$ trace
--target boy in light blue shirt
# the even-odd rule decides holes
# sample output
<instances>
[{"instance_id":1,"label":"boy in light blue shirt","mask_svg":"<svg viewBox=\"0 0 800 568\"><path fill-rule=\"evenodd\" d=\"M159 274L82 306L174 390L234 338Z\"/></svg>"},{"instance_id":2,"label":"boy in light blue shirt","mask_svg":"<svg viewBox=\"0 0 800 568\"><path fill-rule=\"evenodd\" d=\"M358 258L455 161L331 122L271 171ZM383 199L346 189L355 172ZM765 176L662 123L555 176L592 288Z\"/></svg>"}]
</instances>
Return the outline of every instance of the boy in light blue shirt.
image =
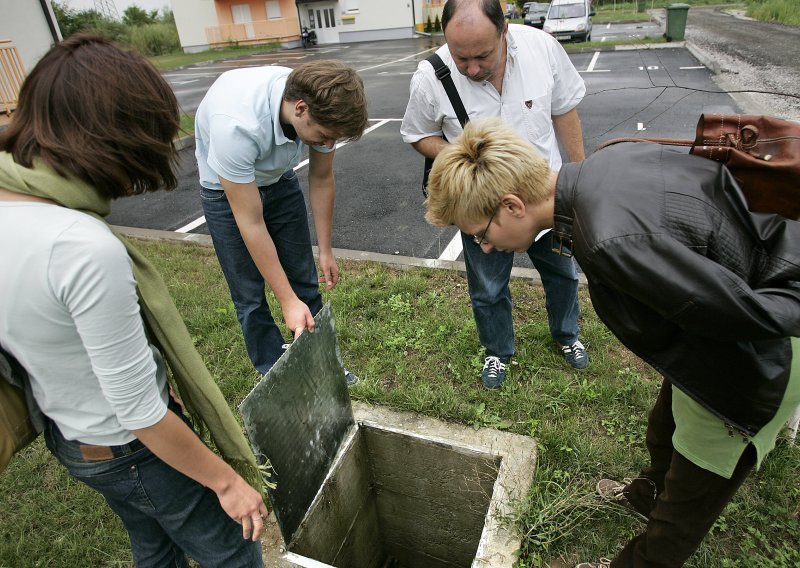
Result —
<instances>
[{"instance_id":1,"label":"boy in light blue shirt","mask_svg":"<svg viewBox=\"0 0 800 568\"><path fill-rule=\"evenodd\" d=\"M258 371L264 375L281 355L284 339L271 314L265 295L265 282L270 286L281 306L285 322L296 338L304 329L314 330L313 316L323 306L318 283L324 281L328 290L336 286L340 272L332 253L332 221L335 193L333 169L334 147L338 140L357 140L367 124L367 104L362 81L354 70L334 60L321 60L300 65L296 70L273 66L232 70L221 75L208 91L195 116L196 152L205 218L241 324L248 355ZM309 146L309 198L318 241L320 278L314 261L305 203L294 169L303 157L304 144ZM359 379L347 372L349 385Z\"/></svg>"}]
</instances>

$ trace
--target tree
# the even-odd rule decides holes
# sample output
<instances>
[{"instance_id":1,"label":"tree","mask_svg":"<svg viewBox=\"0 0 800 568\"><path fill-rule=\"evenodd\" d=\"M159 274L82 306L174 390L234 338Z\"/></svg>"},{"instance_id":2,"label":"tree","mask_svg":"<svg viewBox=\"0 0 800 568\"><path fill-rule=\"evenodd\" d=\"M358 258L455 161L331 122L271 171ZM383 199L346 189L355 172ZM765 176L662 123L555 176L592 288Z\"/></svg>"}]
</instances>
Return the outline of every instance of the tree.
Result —
<instances>
[{"instance_id":1,"label":"tree","mask_svg":"<svg viewBox=\"0 0 800 568\"><path fill-rule=\"evenodd\" d=\"M435 18L434 25L434 31L437 32L441 32L441 25L439 15L437 14Z\"/></svg>"},{"instance_id":2,"label":"tree","mask_svg":"<svg viewBox=\"0 0 800 568\"><path fill-rule=\"evenodd\" d=\"M71 35L82 31L93 30L98 27L98 22L104 19L100 13L94 10L77 10L70 8L66 1L62 3L58 2L52 2L52 8L63 37L67 37Z\"/></svg>"},{"instance_id":3,"label":"tree","mask_svg":"<svg viewBox=\"0 0 800 568\"><path fill-rule=\"evenodd\" d=\"M153 10L149 12L135 5L132 5L125 9L123 16L123 24L134 27L156 23L159 21L159 17L158 10Z\"/></svg>"}]
</instances>

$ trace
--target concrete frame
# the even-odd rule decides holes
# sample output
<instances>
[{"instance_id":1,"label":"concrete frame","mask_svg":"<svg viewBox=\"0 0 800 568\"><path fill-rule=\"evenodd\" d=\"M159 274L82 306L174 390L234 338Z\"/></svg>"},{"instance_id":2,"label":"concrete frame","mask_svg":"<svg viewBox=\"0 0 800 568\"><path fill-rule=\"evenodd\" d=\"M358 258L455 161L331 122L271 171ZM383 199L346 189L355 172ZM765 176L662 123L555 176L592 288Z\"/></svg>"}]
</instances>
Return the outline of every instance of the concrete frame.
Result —
<instances>
[{"instance_id":1,"label":"concrete frame","mask_svg":"<svg viewBox=\"0 0 800 568\"><path fill-rule=\"evenodd\" d=\"M475 558L470 568L511 568L516 560L514 552L519 549L521 538L508 523L508 518L524 501L532 482L536 464L537 444L532 438L487 428L476 430L468 426L449 424L426 416L358 403L353 403L353 409L357 426L373 428L425 440L460 452L491 456L499 465ZM266 532L263 538L265 568L332 568L328 564L288 551L283 541L274 514L266 520ZM337 455L331 470L335 471L344 459L345 451ZM312 514L320 499L322 489L309 510Z\"/></svg>"}]
</instances>

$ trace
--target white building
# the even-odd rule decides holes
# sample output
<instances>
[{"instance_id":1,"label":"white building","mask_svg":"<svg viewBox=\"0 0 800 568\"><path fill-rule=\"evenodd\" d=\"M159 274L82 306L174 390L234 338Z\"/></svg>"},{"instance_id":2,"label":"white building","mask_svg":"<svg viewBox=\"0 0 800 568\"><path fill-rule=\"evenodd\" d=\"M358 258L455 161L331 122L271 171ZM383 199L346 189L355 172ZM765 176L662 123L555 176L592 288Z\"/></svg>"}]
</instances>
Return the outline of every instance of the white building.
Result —
<instances>
[{"instance_id":1,"label":"white building","mask_svg":"<svg viewBox=\"0 0 800 568\"><path fill-rule=\"evenodd\" d=\"M170 0L183 50L190 53L211 47L234 44L242 45L278 42L287 47L300 46L300 28L304 26L316 32L319 44L329 44L406 38L413 37L416 29L424 29L423 13L425 4L442 5L442 0Z\"/></svg>"},{"instance_id":2,"label":"white building","mask_svg":"<svg viewBox=\"0 0 800 568\"><path fill-rule=\"evenodd\" d=\"M56 43L61 41L62 37L49 0L3 0L0 16L0 125L6 123L11 113L16 107L17 96L23 79L45 53Z\"/></svg>"}]
</instances>

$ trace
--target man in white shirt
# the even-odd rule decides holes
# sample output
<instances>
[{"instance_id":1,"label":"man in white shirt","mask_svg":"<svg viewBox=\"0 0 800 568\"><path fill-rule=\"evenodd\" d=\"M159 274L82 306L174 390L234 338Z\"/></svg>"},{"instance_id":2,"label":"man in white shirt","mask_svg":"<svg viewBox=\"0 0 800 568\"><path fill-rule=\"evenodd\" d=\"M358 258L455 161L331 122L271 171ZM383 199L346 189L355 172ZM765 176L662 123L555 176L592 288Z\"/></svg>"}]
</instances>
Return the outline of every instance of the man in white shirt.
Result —
<instances>
[{"instance_id":1,"label":"man in white shirt","mask_svg":"<svg viewBox=\"0 0 800 568\"><path fill-rule=\"evenodd\" d=\"M470 118L499 117L509 124L547 159L551 168L557 171L562 164L558 143L564 147L571 162L585 158L580 122L576 108L585 93L585 86L560 44L547 34L533 28L506 23L498 0L448 0L443 11L442 26L447 44L436 52L448 67L457 90ZM471 300L479 337L486 351L482 380L485 388L499 388L503 382L507 361L515 354L511 296L508 285L513 262L513 252L497 251L484 255L480 249L481 238L461 233ZM551 250L551 238L547 235L535 242L527 252L542 279L551 334L561 348L566 361L575 369L585 368L590 361L579 338L578 276L574 261ZM401 128L403 139L426 157L434 158L444 146L461 134L460 124L442 84L427 61L422 61L412 79L410 98Z\"/></svg>"},{"instance_id":2,"label":"man in white shirt","mask_svg":"<svg viewBox=\"0 0 800 568\"><path fill-rule=\"evenodd\" d=\"M284 337L273 319L264 293L265 281L279 300L287 327L296 337L304 329L314 330L313 315L323 307L318 284L323 280L330 291L337 283L340 271L332 254L332 222L335 193L333 168L334 146L339 139L355 140L360 137L367 123L367 104L362 81L355 71L337 61L319 60L291 69L273 66L232 70L221 75L206 94L196 113L196 150L204 215L242 327L249 358L258 371L265 374L283 353ZM319 249L319 279L313 256L305 202L294 169L303 157L304 144L309 146L309 196ZM345 373L349 385L359 380L350 372Z\"/></svg>"}]
</instances>

